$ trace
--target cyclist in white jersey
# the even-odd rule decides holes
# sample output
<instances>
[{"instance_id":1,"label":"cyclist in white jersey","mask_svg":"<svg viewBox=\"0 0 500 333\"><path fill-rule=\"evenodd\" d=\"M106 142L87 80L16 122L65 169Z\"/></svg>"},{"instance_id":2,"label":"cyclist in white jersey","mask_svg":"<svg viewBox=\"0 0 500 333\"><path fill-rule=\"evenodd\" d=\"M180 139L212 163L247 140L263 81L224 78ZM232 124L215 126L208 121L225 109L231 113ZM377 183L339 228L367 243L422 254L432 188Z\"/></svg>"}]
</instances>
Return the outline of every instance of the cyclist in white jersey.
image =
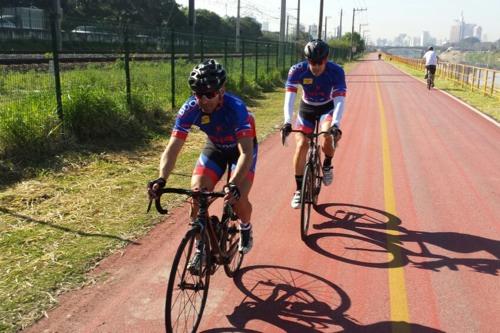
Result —
<instances>
[{"instance_id":1,"label":"cyclist in white jersey","mask_svg":"<svg viewBox=\"0 0 500 333\"><path fill-rule=\"evenodd\" d=\"M283 135L288 135L292 129L291 123L293 114L294 101L297 93L297 86L302 85L303 94L295 126L298 129L311 134L314 130L314 122L316 117L320 117L321 131L327 131L333 126L334 139L331 135L324 135L321 145L325 156L323 164L323 182L326 186L333 182L333 170L332 161L335 151L335 143L340 139L341 133L339 128L341 119L344 112L346 90L345 75L344 70L338 65L328 60L329 46L323 41L319 39L310 41L303 50L307 60L296 64L290 68L286 85L284 108L284 123L282 129ZM292 208L299 208L301 200L300 193L308 146L307 138L301 133L296 134L296 148L293 163L295 174L296 188L291 203Z\"/></svg>"},{"instance_id":2,"label":"cyclist in white jersey","mask_svg":"<svg viewBox=\"0 0 500 333\"><path fill-rule=\"evenodd\" d=\"M424 54L423 59L425 59L425 63L426 73L425 78L426 80L428 75L427 72L429 72L433 75L435 74L438 61L438 58L432 46L430 47L429 47L427 52ZM433 81L432 86L434 86L434 82Z\"/></svg>"}]
</instances>

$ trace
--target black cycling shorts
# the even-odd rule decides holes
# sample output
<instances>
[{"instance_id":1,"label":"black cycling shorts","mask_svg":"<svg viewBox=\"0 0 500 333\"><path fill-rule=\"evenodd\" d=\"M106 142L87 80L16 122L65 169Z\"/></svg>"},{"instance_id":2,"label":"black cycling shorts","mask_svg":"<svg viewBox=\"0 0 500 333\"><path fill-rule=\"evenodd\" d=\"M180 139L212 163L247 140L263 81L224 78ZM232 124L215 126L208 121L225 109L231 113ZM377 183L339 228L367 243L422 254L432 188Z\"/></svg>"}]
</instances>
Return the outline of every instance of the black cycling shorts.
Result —
<instances>
[{"instance_id":1,"label":"black cycling shorts","mask_svg":"<svg viewBox=\"0 0 500 333\"><path fill-rule=\"evenodd\" d=\"M321 122L324 121L331 121L333 115L334 105L333 100L321 105L313 105L307 104L303 101L301 101L298 116L296 122L296 128L305 132L306 133L311 133L314 131L315 121L318 120Z\"/></svg>"}]
</instances>

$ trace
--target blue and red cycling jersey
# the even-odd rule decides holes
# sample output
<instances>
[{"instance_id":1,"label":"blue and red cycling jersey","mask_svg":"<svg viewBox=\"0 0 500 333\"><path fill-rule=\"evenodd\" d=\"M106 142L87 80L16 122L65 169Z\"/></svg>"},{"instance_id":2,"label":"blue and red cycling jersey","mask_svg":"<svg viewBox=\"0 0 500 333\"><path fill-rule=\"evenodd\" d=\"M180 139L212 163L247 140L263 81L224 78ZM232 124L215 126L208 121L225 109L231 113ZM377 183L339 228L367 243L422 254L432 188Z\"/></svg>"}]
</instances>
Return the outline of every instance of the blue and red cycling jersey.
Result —
<instances>
[{"instance_id":1,"label":"blue and red cycling jersey","mask_svg":"<svg viewBox=\"0 0 500 333\"><path fill-rule=\"evenodd\" d=\"M223 151L229 151L237 149L237 141L239 138L246 137L256 138L256 134L254 118L248 111L245 104L239 99L233 95L225 92L222 106L211 114L204 113L198 103L194 96L190 97L179 110L171 136L185 140L192 125L199 127L202 131L206 133L209 139L215 146Z\"/></svg>"},{"instance_id":2,"label":"blue and red cycling jersey","mask_svg":"<svg viewBox=\"0 0 500 333\"><path fill-rule=\"evenodd\" d=\"M289 71L286 86L287 91L294 92L296 93L298 85L301 85L303 89L303 95L302 99L305 103L313 105L321 105L331 101L334 97L346 95L346 86L344 70L338 65L329 61L326 63L326 67L323 73L316 77L309 69L307 61L303 61L292 66Z\"/></svg>"}]
</instances>

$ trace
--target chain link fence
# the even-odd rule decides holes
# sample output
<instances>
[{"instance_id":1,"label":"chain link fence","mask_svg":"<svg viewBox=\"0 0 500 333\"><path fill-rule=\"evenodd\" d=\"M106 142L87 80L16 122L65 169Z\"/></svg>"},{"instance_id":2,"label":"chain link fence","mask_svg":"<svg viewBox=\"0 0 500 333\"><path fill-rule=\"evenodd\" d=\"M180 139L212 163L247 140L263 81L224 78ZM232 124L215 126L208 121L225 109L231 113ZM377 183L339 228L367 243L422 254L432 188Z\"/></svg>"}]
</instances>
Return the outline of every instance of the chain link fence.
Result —
<instances>
[{"instance_id":1,"label":"chain link fence","mask_svg":"<svg viewBox=\"0 0 500 333\"><path fill-rule=\"evenodd\" d=\"M236 40L231 37L210 36L134 26L115 26L99 23L65 19L65 30L58 33L55 15L49 17L36 14L31 22L19 19L11 25L4 23L0 24L0 41L3 45L0 54L0 156L12 156L24 152L28 155L39 155L70 139L85 142L114 136L127 137L138 132L150 120L161 114L171 114L191 93L187 86L187 75L195 64L209 58L215 58L223 64L228 73L228 89L244 95L245 91L274 84L277 78L284 78L290 66L302 58L303 43L281 43L265 40ZM344 62L349 55L348 49L332 49L330 54L338 62ZM2 18L19 14L2 11Z\"/></svg>"}]
</instances>

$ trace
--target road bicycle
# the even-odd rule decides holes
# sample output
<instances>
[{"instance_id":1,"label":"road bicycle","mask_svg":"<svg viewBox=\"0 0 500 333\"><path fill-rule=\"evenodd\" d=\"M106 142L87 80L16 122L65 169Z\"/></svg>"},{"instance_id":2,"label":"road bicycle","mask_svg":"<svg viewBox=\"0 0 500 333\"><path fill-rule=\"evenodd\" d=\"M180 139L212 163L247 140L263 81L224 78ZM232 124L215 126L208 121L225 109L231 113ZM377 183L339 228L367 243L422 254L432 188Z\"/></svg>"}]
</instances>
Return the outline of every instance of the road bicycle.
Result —
<instances>
[{"instance_id":1,"label":"road bicycle","mask_svg":"<svg viewBox=\"0 0 500 333\"><path fill-rule=\"evenodd\" d=\"M309 144L301 188L301 205L300 209L301 213L300 234L303 241L306 241L307 235L308 233L311 211L317 204L317 200L321 189L322 181L322 177L320 149L318 139L320 135L327 134L335 134L336 128L332 128L327 131L319 132L319 118L316 118L315 123L315 129L313 133L306 133L301 130L292 130L291 132L301 133L308 138ZM284 144L286 137L282 134L282 143Z\"/></svg>"},{"instance_id":2,"label":"road bicycle","mask_svg":"<svg viewBox=\"0 0 500 333\"><path fill-rule=\"evenodd\" d=\"M427 88L430 90L434 85L434 75L427 67L426 72L426 76Z\"/></svg>"},{"instance_id":3,"label":"road bicycle","mask_svg":"<svg viewBox=\"0 0 500 333\"><path fill-rule=\"evenodd\" d=\"M166 193L172 193L185 195L198 201L199 209L196 219L190 223L190 227L179 245L173 261L167 286L165 310L165 327L167 332L196 332L201 320L206 303L211 275L215 273L222 265L227 276L232 278L240 268L243 260L244 254L238 250L239 239L238 218L229 203L225 201L221 219L214 215L209 216L208 208L213 201L226 195L223 191L215 192L192 190L177 188L165 188L158 191L159 195ZM190 261L196 250L201 251L201 259L194 268ZM159 213L166 214L167 210L163 208L158 197L155 201L155 206ZM148 212L152 204L150 200Z\"/></svg>"}]
</instances>

